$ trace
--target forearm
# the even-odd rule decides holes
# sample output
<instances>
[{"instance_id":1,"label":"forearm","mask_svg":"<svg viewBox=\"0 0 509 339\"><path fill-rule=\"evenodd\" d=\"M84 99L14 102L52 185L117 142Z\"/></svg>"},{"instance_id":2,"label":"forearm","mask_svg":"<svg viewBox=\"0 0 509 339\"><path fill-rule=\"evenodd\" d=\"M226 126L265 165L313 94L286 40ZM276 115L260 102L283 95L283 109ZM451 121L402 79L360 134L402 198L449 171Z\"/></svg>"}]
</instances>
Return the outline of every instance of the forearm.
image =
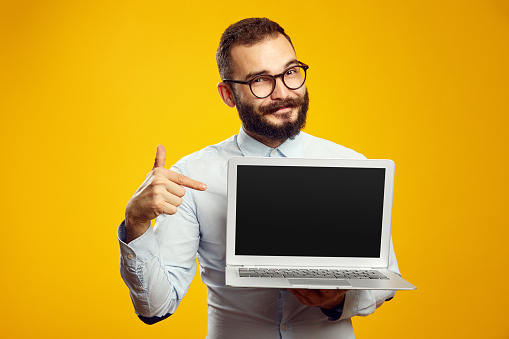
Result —
<instances>
[{"instance_id":1,"label":"forearm","mask_svg":"<svg viewBox=\"0 0 509 339\"><path fill-rule=\"evenodd\" d=\"M171 279L161 258L159 248L152 229L148 230L129 244L125 243L125 226L122 224L119 228L118 234L121 253L120 267L121 275L126 285L129 289L130 295L137 314L148 317L157 316L163 316L174 312L180 301L178 292L179 276L177 272ZM193 276L195 272L190 272Z\"/></svg>"},{"instance_id":2,"label":"forearm","mask_svg":"<svg viewBox=\"0 0 509 339\"><path fill-rule=\"evenodd\" d=\"M128 288L136 314L147 317L161 316L174 313L180 301L177 296L173 287L161 266L160 262L157 257L153 257L152 259L137 267L132 265L126 264L124 258L122 258L120 268L122 278Z\"/></svg>"}]
</instances>

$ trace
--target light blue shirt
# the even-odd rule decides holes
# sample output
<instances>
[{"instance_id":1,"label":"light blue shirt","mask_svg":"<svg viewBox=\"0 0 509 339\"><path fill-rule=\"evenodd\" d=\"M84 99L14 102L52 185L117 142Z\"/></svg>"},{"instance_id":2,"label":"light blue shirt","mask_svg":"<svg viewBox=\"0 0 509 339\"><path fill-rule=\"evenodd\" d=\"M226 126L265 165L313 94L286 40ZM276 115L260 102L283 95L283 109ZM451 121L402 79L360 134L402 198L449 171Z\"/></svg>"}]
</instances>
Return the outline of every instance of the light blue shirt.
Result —
<instances>
[{"instance_id":1,"label":"light blue shirt","mask_svg":"<svg viewBox=\"0 0 509 339\"><path fill-rule=\"evenodd\" d=\"M227 167L227 160L234 156L323 158L366 158L355 151L331 142L302 132L292 140L288 139L278 147L273 149L253 139L241 129L238 134L218 144L209 146L178 161L171 169L206 184L207 191L187 190L175 215L159 215L154 228L150 227L143 235L126 245L125 240L125 224L121 224L118 230L121 258L120 263L121 275L129 289L136 312L143 319L159 319L174 313L189 287L196 271L196 257L200 265L201 278L207 287L208 317L207 338L354 338L350 317L357 315L365 316L370 314L385 301L395 296L393 291L349 290L346 295L342 316L338 321L329 321L319 308L302 305L293 294L285 289L234 288L225 286L225 254ZM391 241L389 269L399 274L398 268Z\"/></svg>"}]
</instances>

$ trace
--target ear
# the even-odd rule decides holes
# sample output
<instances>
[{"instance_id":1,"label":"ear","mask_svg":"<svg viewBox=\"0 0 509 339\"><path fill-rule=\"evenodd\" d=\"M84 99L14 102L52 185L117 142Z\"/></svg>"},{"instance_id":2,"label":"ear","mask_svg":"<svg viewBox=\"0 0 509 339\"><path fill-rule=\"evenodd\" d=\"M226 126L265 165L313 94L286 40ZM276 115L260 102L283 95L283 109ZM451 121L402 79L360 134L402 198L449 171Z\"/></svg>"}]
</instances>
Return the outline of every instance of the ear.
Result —
<instances>
[{"instance_id":1,"label":"ear","mask_svg":"<svg viewBox=\"0 0 509 339\"><path fill-rule=\"evenodd\" d=\"M235 107L235 102L231 88L229 85L223 82L221 82L217 84L217 88L220 96L224 103L230 107Z\"/></svg>"}]
</instances>

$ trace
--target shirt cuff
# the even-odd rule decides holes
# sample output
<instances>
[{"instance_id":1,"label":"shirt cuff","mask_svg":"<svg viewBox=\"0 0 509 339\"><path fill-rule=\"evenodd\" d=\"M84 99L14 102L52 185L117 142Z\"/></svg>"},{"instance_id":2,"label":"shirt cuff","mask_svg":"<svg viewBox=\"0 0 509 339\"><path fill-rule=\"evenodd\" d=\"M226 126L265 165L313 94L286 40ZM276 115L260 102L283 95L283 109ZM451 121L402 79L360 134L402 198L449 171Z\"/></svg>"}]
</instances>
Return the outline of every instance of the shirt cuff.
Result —
<instances>
[{"instance_id":1,"label":"shirt cuff","mask_svg":"<svg viewBox=\"0 0 509 339\"><path fill-rule=\"evenodd\" d=\"M155 316L151 317L147 317L139 315L138 314L139 319L143 321L145 324L152 325L167 318L173 314L169 313L161 317Z\"/></svg>"},{"instance_id":2,"label":"shirt cuff","mask_svg":"<svg viewBox=\"0 0 509 339\"><path fill-rule=\"evenodd\" d=\"M345 298L344 298L342 303L332 309L320 308L323 314L327 316L329 321L336 321L341 318L343 312L346 296L345 294Z\"/></svg>"},{"instance_id":3,"label":"shirt cuff","mask_svg":"<svg viewBox=\"0 0 509 339\"><path fill-rule=\"evenodd\" d=\"M150 226L147 231L137 238L126 244L126 232L125 221L122 221L117 231L117 236L121 255L127 266L135 266L135 263L142 264L148 261L158 254L158 245L153 228Z\"/></svg>"}]
</instances>

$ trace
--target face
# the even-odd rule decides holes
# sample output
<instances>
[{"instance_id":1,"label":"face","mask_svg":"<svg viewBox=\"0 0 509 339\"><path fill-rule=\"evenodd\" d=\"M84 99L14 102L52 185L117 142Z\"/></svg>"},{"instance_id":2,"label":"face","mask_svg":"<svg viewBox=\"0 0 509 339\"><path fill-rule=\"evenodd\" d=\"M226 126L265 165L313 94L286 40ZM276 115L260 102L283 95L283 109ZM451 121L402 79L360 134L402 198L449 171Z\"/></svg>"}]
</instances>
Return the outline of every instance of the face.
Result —
<instances>
[{"instance_id":1,"label":"face","mask_svg":"<svg viewBox=\"0 0 509 339\"><path fill-rule=\"evenodd\" d=\"M308 102L308 95L305 85L296 90L291 90L284 85L280 76L276 81L276 87L271 95L262 99L257 98L252 94L248 85L235 85L234 98L237 109L244 128L249 134L273 141L282 141L296 136L305 125ZM231 54L234 67L234 79L247 81L260 74L280 74L290 67L297 64L296 54L288 40L280 34L277 38L270 39L251 46L237 46L232 49Z\"/></svg>"}]
</instances>

